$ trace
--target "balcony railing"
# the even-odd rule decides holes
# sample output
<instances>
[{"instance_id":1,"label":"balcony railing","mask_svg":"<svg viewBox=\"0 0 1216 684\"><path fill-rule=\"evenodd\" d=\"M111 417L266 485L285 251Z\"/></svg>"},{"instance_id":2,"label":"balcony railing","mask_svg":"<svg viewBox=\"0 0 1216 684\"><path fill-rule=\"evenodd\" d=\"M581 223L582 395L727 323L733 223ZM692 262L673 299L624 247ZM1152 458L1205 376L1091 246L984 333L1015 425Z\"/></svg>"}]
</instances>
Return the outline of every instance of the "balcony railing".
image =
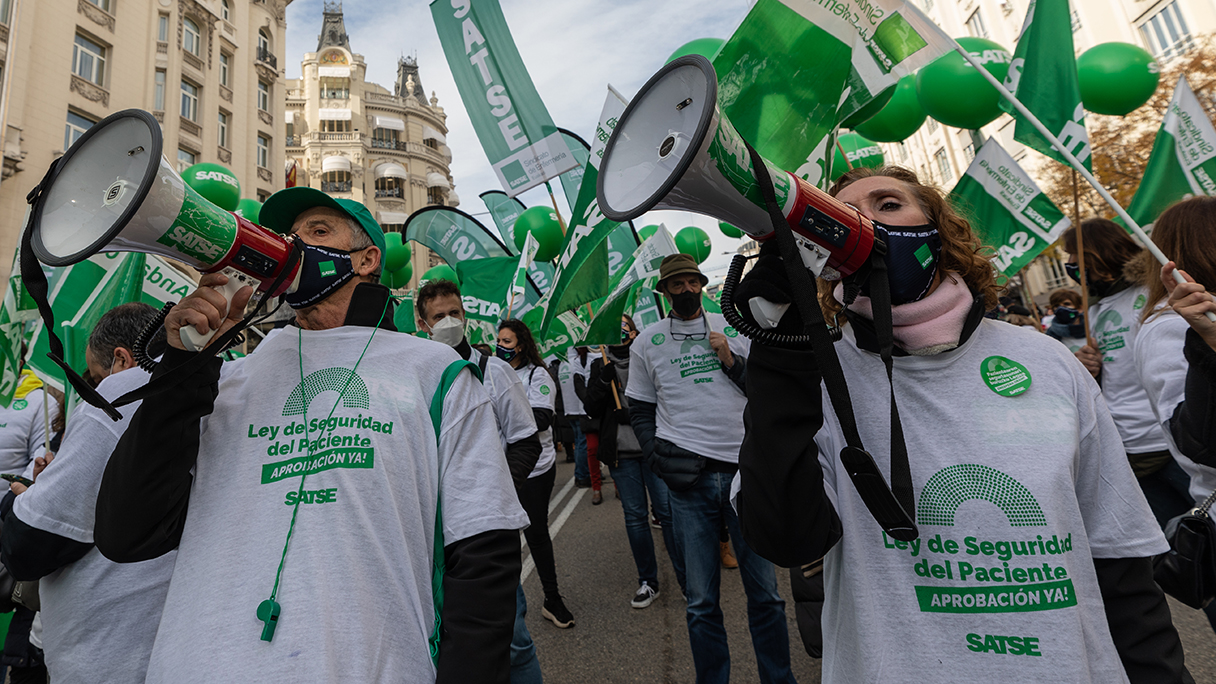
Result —
<instances>
[{"instance_id":1,"label":"balcony railing","mask_svg":"<svg viewBox=\"0 0 1216 684\"><path fill-rule=\"evenodd\" d=\"M277 69L277 58L271 51L263 47L258 47L256 51L256 60L267 64L273 69Z\"/></svg>"},{"instance_id":2,"label":"balcony railing","mask_svg":"<svg viewBox=\"0 0 1216 684\"><path fill-rule=\"evenodd\" d=\"M403 197L403 192L401 188L390 188L386 189L375 189L375 198L399 198Z\"/></svg>"},{"instance_id":3,"label":"balcony railing","mask_svg":"<svg viewBox=\"0 0 1216 684\"><path fill-rule=\"evenodd\" d=\"M286 146L291 147L298 147L302 146L302 136L298 135L285 136L285 142Z\"/></svg>"},{"instance_id":4,"label":"balcony railing","mask_svg":"<svg viewBox=\"0 0 1216 684\"><path fill-rule=\"evenodd\" d=\"M334 142L358 142L361 138L361 134L353 132L326 132L312 131L307 134L308 138L315 141Z\"/></svg>"},{"instance_id":5,"label":"balcony railing","mask_svg":"<svg viewBox=\"0 0 1216 684\"><path fill-rule=\"evenodd\" d=\"M350 181L341 182L323 181L321 185L321 191L328 193L347 193L351 192L352 186L352 182Z\"/></svg>"},{"instance_id":6,"label":"balcony railing","mask_svg":"<svg viewBox=\"0 0 1216 684\"><path fill-rule=\"evenodd\" d=\"M407 149L407 144L405 141L387 140L373 138L371 141L371 146L375 148L404 151Z\"/></svg>"}]
</instances>

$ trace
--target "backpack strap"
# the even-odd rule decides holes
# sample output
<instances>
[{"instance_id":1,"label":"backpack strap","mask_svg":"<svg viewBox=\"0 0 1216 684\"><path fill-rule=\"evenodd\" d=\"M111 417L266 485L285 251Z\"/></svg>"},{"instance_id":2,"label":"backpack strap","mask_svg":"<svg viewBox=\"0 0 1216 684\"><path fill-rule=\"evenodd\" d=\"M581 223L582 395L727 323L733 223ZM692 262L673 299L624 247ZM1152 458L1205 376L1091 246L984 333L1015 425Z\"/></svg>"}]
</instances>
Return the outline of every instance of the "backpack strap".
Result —
<instances>
[{"instance_id":1,"label":"backpack strap","mask_svg":"<svg viewBox=\"0 0 1216 684\"><path fill-rule=\"evenodd\" d=\"M441 632L442 612L444 599L443 580L446 569L446 564L442 517L442 502L437 491L432 577L432 591L434 611L434 623L433 630L428 640L430 653L433 663L437 664ZM435 431L437 446L439 441L442 421L443 405L448 393L461 371L469 369L480 382L483 376L481 370L477 365L465 360L460 360L451 363L444 371L431 403L430 415Z\"/></svg>"}]
</instances>

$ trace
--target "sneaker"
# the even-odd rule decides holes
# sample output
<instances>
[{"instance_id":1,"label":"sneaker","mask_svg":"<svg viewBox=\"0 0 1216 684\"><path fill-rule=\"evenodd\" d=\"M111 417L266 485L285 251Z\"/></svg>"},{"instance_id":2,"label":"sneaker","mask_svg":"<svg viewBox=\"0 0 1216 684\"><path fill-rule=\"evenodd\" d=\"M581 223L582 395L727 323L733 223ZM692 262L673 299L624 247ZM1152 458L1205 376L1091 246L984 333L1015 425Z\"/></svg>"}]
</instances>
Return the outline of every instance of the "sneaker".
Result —
<instances>
[{"instance_id":1,"label":"sneaker","mask_svg":"<svg viewBox=\"0 0 1216 684\"><path fill-rule=\"evenodd\" d=\"M601 490L594 490L591 501L592 505L599 505L603 502L603 498Z\"/></svg>"},{"instance_id":2,"label":"sneaker","mask_svg":"<svg viewBox=\"0 0 1216 684\"><path fill-rule=\"evenodd\" d=\"M575 484L577 488L581 488L583 489L591 487L591 482L590 478L582 479L584 478L575 478Z\"/></svg>"},{"instance_id":3,"label":"sneaker","mask_svg":"<svg viewBox=\"0 0 1216 684\"><path fill-rule=\"evenodd\" d=\"M720 542L720 554L722 567L726 569L738 569L738 562L731 550L729 542Z\"/></svg>"},{"instance_id":4,"label":"sneaker","mask_svg":"<svg viewBox=\"0 0 1216 684\"><path fill-rule=\"evenodd\" d=\"M648 582L643 581L634 596L631 602L631 606L636 609L642 609L648 607L659 596L659 592L657 588L650 586Z\"/></svg>"},{"instance_id":5,"label":"sneaker","mask_svg":"<svg viewBox=\"0 0 1216 684\"><path fill-rule=\"evenodd\" d=\"M574 626L575 622L573 616L564 604L561 597L557 594L545 597L542 609L542 616L550 621L557 627L562 629L566 629Z\"/></svg>"}]
</instances>

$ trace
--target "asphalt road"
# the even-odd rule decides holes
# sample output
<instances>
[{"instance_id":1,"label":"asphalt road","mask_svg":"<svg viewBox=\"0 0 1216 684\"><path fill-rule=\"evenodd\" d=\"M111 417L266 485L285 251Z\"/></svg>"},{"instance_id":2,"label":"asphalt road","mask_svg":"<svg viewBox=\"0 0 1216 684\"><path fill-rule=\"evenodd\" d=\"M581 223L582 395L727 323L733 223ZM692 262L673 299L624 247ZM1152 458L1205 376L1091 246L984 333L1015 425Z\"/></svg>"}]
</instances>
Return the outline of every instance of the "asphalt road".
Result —
<instances>
[{"instance_id":1,"label":"asphalt road","mask_svg":"<svg viewBox=\"0 0 1216 684\"><path fill-rule=\"evenodd\" d=\"M525 546L524 587L529 603L527 623L535 641L546 684L664 684L693 682L695 678L686 626L684 605L658 530L652 531L659 560L661 596L647 609L633 609L629 604L636 587L636 572L626 537L620 504L613 496L612 484L604 483L604 504L592 507L590 490L573 488L573 465L564 463L559 452L557 478L549 513L560 589L576 621L576 627L560 631L540 615L543 593ZM721 595L732 660L732 681L741 684L759 682L747 627L746 600L737 570L723 570ZM1187 665L1198 684L1216 684L1216 637L1203 614L1172 601L1171 608L1185 648ZM782 596L786 599L793 671L800 684L820 682L820 662L807 656L798 637L786 570L778 569L777 577Z\"/></svg>"}]
</instances>

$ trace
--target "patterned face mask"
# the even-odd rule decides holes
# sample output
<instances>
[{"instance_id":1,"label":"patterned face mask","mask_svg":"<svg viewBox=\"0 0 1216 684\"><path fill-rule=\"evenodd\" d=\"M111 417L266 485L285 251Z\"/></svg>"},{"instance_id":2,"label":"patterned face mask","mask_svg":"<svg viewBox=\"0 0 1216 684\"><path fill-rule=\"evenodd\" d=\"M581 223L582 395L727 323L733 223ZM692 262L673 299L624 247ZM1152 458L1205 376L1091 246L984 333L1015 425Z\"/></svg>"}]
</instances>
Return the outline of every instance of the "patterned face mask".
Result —
<instances>
[{"instance_id":1,"label":"patterned face mask","mask_svg":"<svg viewBox=\"0 0 1216 684\"><path fill-rule=\"evenodd\" d=\"M336 291L355 275L351 256L351 252L327 247L313 246L297 238L296 243L301 249L300 283L296 290L283 296L284 301L294 309L300 309L315 305Z\"/></svg>"}]
</instances>

